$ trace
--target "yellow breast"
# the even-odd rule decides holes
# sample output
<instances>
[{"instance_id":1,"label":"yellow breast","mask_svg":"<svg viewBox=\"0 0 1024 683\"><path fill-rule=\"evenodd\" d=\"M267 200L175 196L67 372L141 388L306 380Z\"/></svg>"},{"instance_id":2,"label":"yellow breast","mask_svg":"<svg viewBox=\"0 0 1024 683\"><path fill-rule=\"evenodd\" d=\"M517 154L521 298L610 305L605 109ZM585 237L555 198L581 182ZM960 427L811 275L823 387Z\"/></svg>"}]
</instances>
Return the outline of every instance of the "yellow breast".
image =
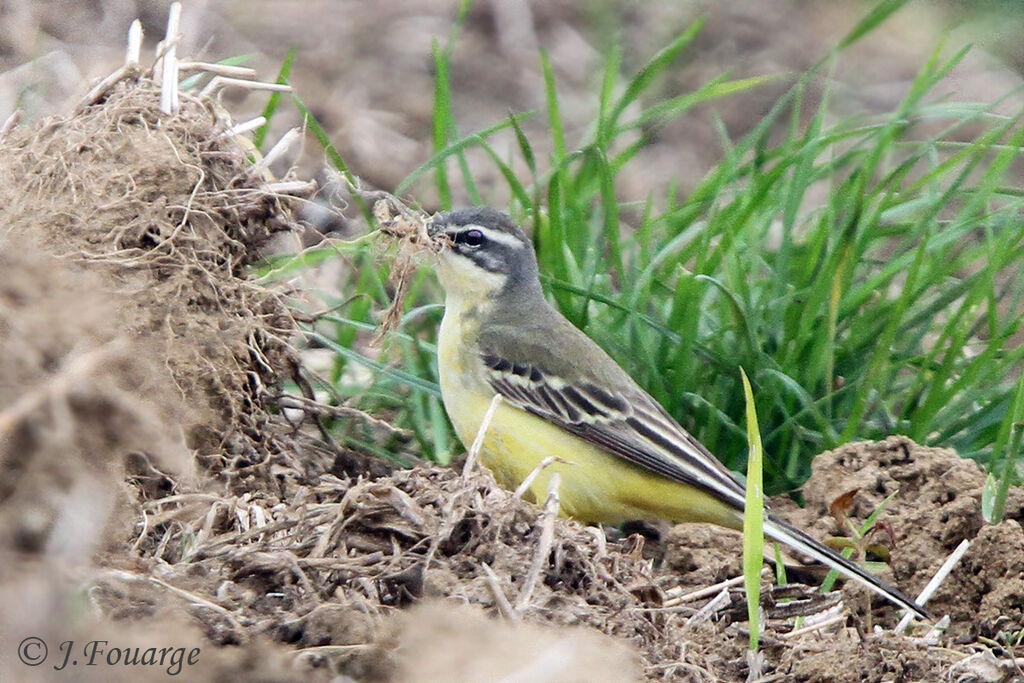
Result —
<instances>
[{"instance_id":1,"label":"yellow breast","mask_svg":"<svg viewBox=\"0 0 1024 683\"><path fill-rule=\"evenodd\" d=\"M531 485L527 498L537 502L544 501L551 474L558 472L563 480L559 490L563 514L588 522L616 523L636 519L661 519L711 522L734 528L742 526L736 512L702 492L641 469L535 416L503 402L496 411L488 428L480 455L481 463L491 470L500 484L507 488L515 488L549 455L560 460L546 469ZM486 382L483 365L475 349L479 323L469 304L449 297L438 340L440 384L444 405L462 443L469 448L476 437L494 392Z\"/></svg>"}]
</instances>

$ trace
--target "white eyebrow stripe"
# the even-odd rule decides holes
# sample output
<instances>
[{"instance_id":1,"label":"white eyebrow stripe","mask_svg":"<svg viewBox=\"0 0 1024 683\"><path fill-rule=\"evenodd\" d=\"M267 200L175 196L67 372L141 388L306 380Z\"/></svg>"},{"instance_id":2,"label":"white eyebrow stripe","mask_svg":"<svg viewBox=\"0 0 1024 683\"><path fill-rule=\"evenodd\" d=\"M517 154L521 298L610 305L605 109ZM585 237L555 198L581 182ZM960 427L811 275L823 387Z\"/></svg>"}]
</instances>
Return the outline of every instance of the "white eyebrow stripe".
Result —
<instances>
[{"instance_id":1,"label":"white eyebrow stripe","mask_svg":"<svg viewBox=\"0 0 1024 683\"><path fill-rule=\"evenodd\" d=\"M511 247L520 248L526 246L522 240L511 234L483 226L475 225L471 225L463 226L463 230L468 229L476 229L481 231L488 240Z\"/></svg>"}]
</instances>

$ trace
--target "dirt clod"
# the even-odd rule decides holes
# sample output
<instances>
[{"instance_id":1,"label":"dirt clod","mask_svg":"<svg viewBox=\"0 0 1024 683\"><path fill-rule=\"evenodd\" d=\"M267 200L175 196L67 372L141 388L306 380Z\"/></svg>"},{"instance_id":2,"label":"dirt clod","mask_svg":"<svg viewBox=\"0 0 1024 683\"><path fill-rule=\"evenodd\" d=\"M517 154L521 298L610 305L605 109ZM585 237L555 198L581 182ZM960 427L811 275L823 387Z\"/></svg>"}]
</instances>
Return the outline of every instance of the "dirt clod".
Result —
<instances>
[{"instance_id":1,"label":"dirt clod","mask_svg":"<svg viewBox=\"0 0 1024 683\"><path fill-rule=\"evenodd\" d=\"M981 500L986 474L973 462L949 450L922 447L901 436L874 443L853 443L818 456L812 467L812 476L803 489L808 506L795 512L794 519L825 536L842 532L826 510L832 499L851 489L858 489L850 513L862 521L890 495L899 491L880 518L891 525L895 535L891 567L893 580L911 595L919 591L963 539L972 540L972 545L957 568L942 585L928 606L936 615L949 614L952 619L949 635L960 639L994 638L1002 631L1019 630L1022 626L1020 574L1024 538L1019 523L1024 517L1024 494L1014 489L1007 500L1005 523L995 527L985 525L981 512Z\"/></svg>"}]
</instances>

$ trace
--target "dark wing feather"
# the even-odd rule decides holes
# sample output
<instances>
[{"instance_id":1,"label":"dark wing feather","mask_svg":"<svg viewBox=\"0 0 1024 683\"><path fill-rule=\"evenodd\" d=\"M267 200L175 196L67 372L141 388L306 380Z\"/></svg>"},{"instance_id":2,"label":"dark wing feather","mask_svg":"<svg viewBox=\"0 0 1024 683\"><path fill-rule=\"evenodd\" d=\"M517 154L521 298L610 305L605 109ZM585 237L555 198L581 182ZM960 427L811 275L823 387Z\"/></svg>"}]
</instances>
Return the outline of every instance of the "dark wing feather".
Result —
<instances>
[{"instance_id":1,"label":"dark wing feather","mask_svg":"<svg viewBox=\"0 0 1024 683\"><path fill-rule=\"evenodd\" d=\"M487 379L493 390L514 406L533 414L633 464L673 480L701 489L742 509L745 495L744 487L704 446L681 427L648 395L638 388L632 392L610 391L585 380L570 383L535 366L518 363L513 364L497 355L484 353L481 357L487 369Z\"/></svg>"}]
</instances>

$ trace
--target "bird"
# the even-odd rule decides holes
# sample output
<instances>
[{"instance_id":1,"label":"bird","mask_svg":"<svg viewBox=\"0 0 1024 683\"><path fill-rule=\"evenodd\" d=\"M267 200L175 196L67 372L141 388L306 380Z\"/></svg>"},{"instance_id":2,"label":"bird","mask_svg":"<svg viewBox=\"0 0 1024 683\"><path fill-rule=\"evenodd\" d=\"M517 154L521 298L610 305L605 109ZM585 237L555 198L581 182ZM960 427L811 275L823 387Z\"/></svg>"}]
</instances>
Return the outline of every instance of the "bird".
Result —
<instances>
[{"instance_id":1,"label":"bird","mask_svg":"<svg viewBox=\"0 0 1024 683\"><path fill-rule=\"evenodd\" d=\"M440 246L434 268L445 295L445 307L437 338L438 374L443 405L459 438L467 449L474 442L489 410L492 416L484 432L478 459L504 488L515 489L551 455L556 459L529 486L534 501L543 501L550 477L557 471L562 514L585 523L619 524L630 521L702 522L742 530L746 486L627 374L605 351L547 302L542 287L533 243L510 216L490 207L470 207L436 214L427 225L428 236ZM917 616L929 618L923 606L766 509L763 534L834 569Z\"/></svg>"}]
</instances>

